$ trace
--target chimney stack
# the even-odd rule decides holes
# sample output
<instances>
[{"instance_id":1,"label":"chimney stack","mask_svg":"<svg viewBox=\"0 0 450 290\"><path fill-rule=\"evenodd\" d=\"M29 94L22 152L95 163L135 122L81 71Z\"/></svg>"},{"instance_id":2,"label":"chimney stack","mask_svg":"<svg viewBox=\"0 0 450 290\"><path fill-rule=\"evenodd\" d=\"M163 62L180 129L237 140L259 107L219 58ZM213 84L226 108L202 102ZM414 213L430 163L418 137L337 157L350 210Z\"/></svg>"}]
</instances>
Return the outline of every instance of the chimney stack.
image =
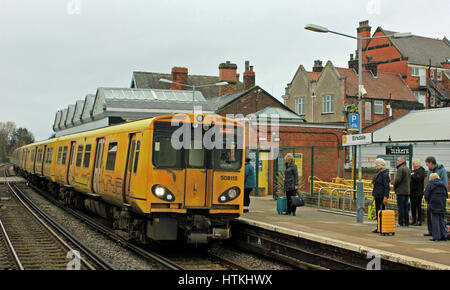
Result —
<instances>
[{"instance_id":1,"label":"chimney stack","mask_svg":"<svg viewBox=\"0 0 450 290\"><path fill-rule=\"evenodd\" d=\"M255 73L253 70L253 66L249 66L249 61L245 61L245 71L243 75L243 89L246 90L251 88L255 86Z\"/></svg>"},{"instance_id":2,"label":"chimney stack","mask_svg":"<svg viewBox=\"0 0 450 290\"><path fill-rule=\"evenodd\" d=\"M359 26L357 29L357 33L358 37L370 37L371 35L371 26L369 26L369 21L367 20L363 21L361 21L359 22ZM362 49L366 48L368 41L369 40L362 40Z\"/></svg>"},{"instance_id":3,"label":"chimney stack","mask_svg":"<svg viewBox=\"0 0 450 290\"><path fill-rule=\"evenodd\" d=\"M322 72L323 69L322 62L321 60L316 60L314 61L313 72Z\"/></svg>"},{"instance_id":4,"label":"chimney stack","mask_svg":"<svg viewBox=\"0 0 450 290\"><path fill-rule=\"evenodd\" d=\"M374 76L376 77L377 75L377 63L373 62L373 57L371 56L366 56L367 60L367 63L365 64L364 65L366 69L367 70L371 71Z\"/></svg>"},{"instance_id":5,"label":"chimney stack","mask_svg":"<svg viewBox=\"0 0 450 290\"><path fill-rule=\"evenodd\" d=\"M183 67L173 67L172 69L171 76L171 80L174 82L180 83L187 84L188 76L188 69ZM171 89L174 90L183 90L187 89L187 87L176 84L171 84Z\"/></svg>"},{"instance_id":6,"label":"chimney stack","mask_svg":"<svg viewBox=\"0 0 450 290\"><path fill-rule=\"evenodd\" d=\"M230 94L234 93L236 89L237 79L237 65L232 63L229 62L231 61L226 61L226 63L221 63L219 66L219 82L223 82L225 81L229 83L229 85L219 87L219 96Z\"/></svg>"},{"instance_id":7,"label":"chimney stack","mask_svg":"<svg viewBox=\"0 0 450 290\"><path fill-rule=\"evenodd\" d=\"M358 60L353 58L353 54L350 54L350 60L348 62L348 67L352 69L357 73L358 73Z\"/></svg>"}]
</instances>

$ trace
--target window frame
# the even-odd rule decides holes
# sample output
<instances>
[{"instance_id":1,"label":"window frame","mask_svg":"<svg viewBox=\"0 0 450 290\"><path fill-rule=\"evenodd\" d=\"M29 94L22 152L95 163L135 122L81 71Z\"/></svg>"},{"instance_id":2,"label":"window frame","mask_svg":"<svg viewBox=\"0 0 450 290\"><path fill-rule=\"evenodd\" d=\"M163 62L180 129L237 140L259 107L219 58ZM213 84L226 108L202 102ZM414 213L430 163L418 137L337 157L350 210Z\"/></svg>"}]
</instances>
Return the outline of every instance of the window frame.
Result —
<instances>
[{"instance_id":1,"label":"window frame","mask_svg":"<svg viewBox=\"0 0 450 290\"><path fill-rule=\"evenodd\" d=\"M374 100L373 104L374 108L373 111L375 115L383 115L384 113L384 101L382 100ZM377 111L377 107L380 108L380 102L381 104L381 112Z\"/></svg>"},{"instance_id":2,"label":"window frame","mask_svg":"<svg viewBox=\"0 0 450 290\"><path fill-rule=\"evenodd\" d=\"M115 163L117 158L118 146L118 142L116 141L110 141L108 144L107 154L106 158L105 169L107 171L115 171ZM115 151L111 151L114 147L116 148ZM111 155L115 157L112 159ZM112 170L111 167L111 165L112 166Z\"/></svg>"},{"instance_id":3,"label":"window frame","mask_svg":"<svg viewBox=\"0 0 450 290\"><path fill-rule=\"evenodd\" d=\"M89 168L90 163L90 159L92 150L92 144L85 144L84 149L83 160L82 165L83 163L83 168ZM89 147L89 152L87 149L88 145ZM87 164L86 166L86 162L87 160ZM90 154L87 154L88 153Z\"/></svg>"},{"instance_id":4,"label":"window frame","mask_svg":"<svg viewBox=\"0 0 450 290\"><path fill-rule=\"evenodd\" d=\"M62 155L61 161L61 165L66 165L67 157L68 150L68 146L63 146Z\"/></svg>"},{"instance_id":5,"label":"window frame","mask_svg":"<svg viewBox=\"0 0 450 290\"><path fill-rule=\"evenodd\" d=\"M322 114L334 114L335 112L335 98L334 94L323 94L322 97Z\"/></svg>"},{"instance_id":6,"label":"window frame","mask_svg":"<svg viewBox=\"0 0 450 290\"><path fill-rule=\"evenodd\" d=\"M79 144L77 147L77 152L75 166L76 168L80 168L82 164L83 154L84 156L83 152L84 150L84 146L83 144ZM81 155L80 152L80 146L81 148Z\"/></svg>"},{"instance_id":7,"label":"window frame","mask_svg":"<svg viewBox=\"0 0 450 290\"><path fill-rule=\"evenodd\" d=\"M301 116L305 115L305 109L306 99L303 95L302 97L298 97L294 98L294 110L297 114Z\"/></svg>"}]
</instances>

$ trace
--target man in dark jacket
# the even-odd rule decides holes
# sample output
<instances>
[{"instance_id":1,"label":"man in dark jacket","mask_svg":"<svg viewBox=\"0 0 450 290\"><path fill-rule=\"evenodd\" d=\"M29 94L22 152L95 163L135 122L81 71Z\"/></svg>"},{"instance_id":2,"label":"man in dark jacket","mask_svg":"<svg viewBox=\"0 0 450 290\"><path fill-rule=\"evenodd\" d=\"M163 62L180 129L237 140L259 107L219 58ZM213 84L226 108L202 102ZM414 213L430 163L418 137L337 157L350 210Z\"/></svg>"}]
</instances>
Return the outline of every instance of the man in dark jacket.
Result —
<instances>
[{"instance_id":1,"label":"man in dark jacket","mask_svg":"<svg viewBox=\"0 0 450 290\"><path fill-rule=\"evenodd\" d=\"M410 196L412 217L412 221L411 225L415 225L420 226L422 225L422 203L424 187L425 172L424 168L420 166L420 160L417 159L412 162L414 171L411 174ZM416 211L417 213L417 220L416 217Z\"/></svg>"},{"instance_id":2,"label":"man in dark jacket","mask_svg":"<svg viewBox=\"0 0 450 290\"><path fill-rule=\"evenodd\" d=\"M431 213L432 227L432 237L431 241L447 240L447 231L445 219L446 207L446 200L448 195L447 190L442 181L437 173L432 173L430 176L430 181L429 181L425 190L425 198L427 201Z\"/></svg>"},{"instance_id":3,"label":"man in dark jacket","mask_svg":"<svg viewBox=\"0 0 450 290\"><path fill-rule=\"evenodd\" d=\"M411 174L409 169L406 165L405 157L399 157L397 160L397 172L394 181L394 190L397 196L397 200L398 210L399 215L398 220L399 226L408 226L409 224L408 204L408 200L410 193L410 178Z\"/></svg>"}]
</instances>

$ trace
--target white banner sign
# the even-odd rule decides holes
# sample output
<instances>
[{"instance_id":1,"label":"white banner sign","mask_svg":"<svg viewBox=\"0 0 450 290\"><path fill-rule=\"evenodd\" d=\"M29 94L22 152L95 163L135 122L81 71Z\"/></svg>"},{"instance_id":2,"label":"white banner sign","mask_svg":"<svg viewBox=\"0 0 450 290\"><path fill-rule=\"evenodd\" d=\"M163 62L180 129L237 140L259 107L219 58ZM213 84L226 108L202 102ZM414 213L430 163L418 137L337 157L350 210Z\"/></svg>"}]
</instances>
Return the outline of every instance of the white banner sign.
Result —
<instances>
[{"instance_id":1,"label":"white banner sign","mask_svg":"<svg viewBox=\"0 0 450 290\"><path fill-rule=\"evenodd\" d=\"M358 145L371 144L372 142L372 133L367 133L365 134L361 134L345 135L343 136L342 143L343 146L349 146Z\"/></svg>"}]
</instances>

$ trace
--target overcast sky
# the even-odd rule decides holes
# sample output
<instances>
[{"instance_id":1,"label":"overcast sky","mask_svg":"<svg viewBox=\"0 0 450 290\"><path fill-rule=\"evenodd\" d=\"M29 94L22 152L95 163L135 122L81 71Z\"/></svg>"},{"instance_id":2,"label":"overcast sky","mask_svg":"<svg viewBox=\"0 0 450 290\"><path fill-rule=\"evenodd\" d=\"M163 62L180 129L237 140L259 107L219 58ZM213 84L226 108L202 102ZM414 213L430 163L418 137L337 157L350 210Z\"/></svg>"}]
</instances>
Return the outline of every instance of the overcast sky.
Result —
<instances>
[{"instance_id":1,"label":"overcast sky","mask_svg":"<svg viewBox=\"0 0 450 290\"><path fill-rule=\"evenodd\" d=\"M98 87L130 87L132 71L169 72L173 66L183 66L189 68L189 74L218 75L218 64L227 60L237 64L241 82L245 60L249 60L256 73L256 83L281 100L286 84L290 82L300 63L310 70L315 59L332 60L336 66L347 67L348 56L356 50L356 41L335 35L316 33L304 30L305 24L314 23L342 33L355 34L359 21L368 20L373 32L379 25L385 29L436 38L450 37L450 21L448 16L450 1L446 0L403 0L399 1L377 0L284 1L248 0L171 0L149 1L111 0L47 0L0 0L0 121L13 121L19 126L26 127L34 133L37 140L46 139L53 133L51 129L56 111L84 98L87 93L95 93Z\"/></svg>"}]
</instances>

